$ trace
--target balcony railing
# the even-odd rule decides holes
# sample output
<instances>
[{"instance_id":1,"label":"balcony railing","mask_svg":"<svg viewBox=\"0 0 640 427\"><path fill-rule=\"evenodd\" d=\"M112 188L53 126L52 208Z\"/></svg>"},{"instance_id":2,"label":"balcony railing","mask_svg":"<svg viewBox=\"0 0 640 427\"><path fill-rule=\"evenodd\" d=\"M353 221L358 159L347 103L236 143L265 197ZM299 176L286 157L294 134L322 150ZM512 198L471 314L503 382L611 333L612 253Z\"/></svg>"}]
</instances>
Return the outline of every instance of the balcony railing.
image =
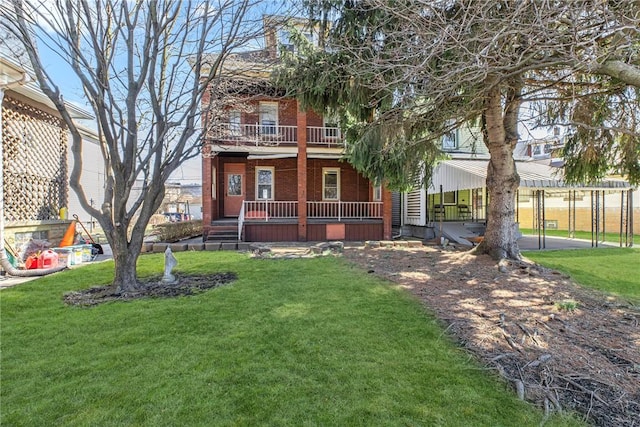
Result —
<instances>
[{"instance_id":1,"label":"balcony railing","mask_svg":"<svg viewBox=\"0 0 640 427\"><path fill-rule=\"evenodd\" d=\"M319 145L331 147L342 147L344 144L341 133L340 128L336 127L313 127L309 126L307 129L307 142L311 145Z\"/></svg>"},{"instance_id":2,"label":"balcony railing","mask_svg":"<svg viewBox=\"0 0 640 427\"><path fill-rule=\"evenodd\" d=\"M271 146L286 145L293 145L297 144L297 126L283 126L255 124L218 123L210 129L208 135L211 139L237 145Z\"/></svg>"},{"instance_id":3,"label":"balcony railing","mask_svg":"<svg viewBox=\"0 0 640 427\"><path fill-rule=\"evenodd\" d=\"M298 139L298 135L297 126L271 125L257 123L253 124L217 123L209 130L208 137L213 140L226 144L260 146L286 146L297 145ZM330 148L339 147L343 147L343 142L340 129L336 127L307 127L307 140L308 144L316 146L324 146Z\"/></svg>"},{"instance_id":4,"label":"balcony railing","mask_svg":"<svg viewBox=\"0 0 640 427\"><path fill-rule=\"evenodd\" d=\"M382 218L382 202L349 202L337 201L333 202L319 201L307 201L307 217L317 219L335 219L339 221L345 219L378 219ZM293 219L298 217L298 201L283 201L262 200L258 201L244 201L243 208L244 221L268 221L274 219Z\"/></svg>"}]
</instances>

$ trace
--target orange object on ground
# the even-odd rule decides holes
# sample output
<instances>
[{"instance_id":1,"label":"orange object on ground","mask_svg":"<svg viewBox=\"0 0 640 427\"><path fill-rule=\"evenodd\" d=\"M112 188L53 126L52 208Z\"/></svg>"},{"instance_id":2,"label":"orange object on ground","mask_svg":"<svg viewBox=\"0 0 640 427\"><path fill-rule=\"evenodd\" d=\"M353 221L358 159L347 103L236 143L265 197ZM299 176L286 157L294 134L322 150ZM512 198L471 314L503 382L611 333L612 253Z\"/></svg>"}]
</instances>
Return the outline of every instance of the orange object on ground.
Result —
<instances>
[{"instance_id":1,"label":"orange object on ground","mask_svg":"<svg viewBox=\"0 0 640 427\"><path fill-rule=\"evenodd\" d=\"M28 257L27 258L24 263L26 269L36 269L39 267L37 266L38 260L38 256L37 254L33 254Z\"/></svg>"},{"instance_id":2,"label":"orange object on ground","mask_svg":"<svg viewBox=\"0 0 640 427\"><path fill-rule=\"evenodd\" d=\"M63 247L70 246L74 245L76 232L76 222L74 219L69 226L62 239L59 245L59 247Z\"/></svg>"}]
</instances>

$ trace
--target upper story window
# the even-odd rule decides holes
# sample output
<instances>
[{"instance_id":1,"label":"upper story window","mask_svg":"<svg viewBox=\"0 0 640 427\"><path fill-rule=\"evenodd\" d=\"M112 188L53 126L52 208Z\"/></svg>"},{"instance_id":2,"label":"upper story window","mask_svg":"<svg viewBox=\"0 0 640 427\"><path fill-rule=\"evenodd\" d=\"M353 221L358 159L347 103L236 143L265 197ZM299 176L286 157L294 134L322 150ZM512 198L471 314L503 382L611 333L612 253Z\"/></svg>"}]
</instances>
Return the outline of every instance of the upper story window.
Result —
<instances>
[{"instance_id":1,"label":"upper story window","mask_svg":"<svg viewBox=\"0 0 640 427\"><path fill-rule=\"evenodd\" d=\"M290 31L285 29L278 30L278 43L280 51L287 51L294 52L295 47L292 40L291 41L291 36Z\"/></svg>"},{"instance_id":2,"label":"upper story window","mask_svg":"<svg viewBox=\"0 0 640 427\"><path fill-rule=\"evenodd\" d=\"M293 31L295 31L307 40L310 44L315 45L315 41L312 32L306 29L298 28L294 30L286 29L281 29L277 32L278 44L280 53L284 51L295 52L296 48L293 38Z\"/></svg>"},{"instance_id":3,"label":"upper story window","mask_svg":"<svg viewBox=\"0 0 640 427\"><path fill-rule=\"evenodd\" d=\"M232 136L233 135L240 135L241 133L241 112L239 111L233 110L229 112L229 130Z\"/></svg>"},{"instance_id":4,"label":"upper story window","mask_svg":"<svg viewBox=\"0 0 640 427\"><path fill-rule=\"evenodd\" d=\"M537 144L532 144L531 147L531 156L537 156L548 155L553 154L554 149L557 148L557 147L550 143L539 143Z\"/></svg>"},{"instance_id":5,"label":"upper story window","mask_svg":"<svg viewBox=\"0 0 640 427\"><path fill-rule=\"evenodd\" d=\"M340 134L339 133L339 126L337 118L329 115L323 117L324 137L329 138L339 138Z\"/></svg>"},{"instance_id":6,"label":"upper story window","mask_svg":"<svg viewBox=\"0 0 640 427\"><path fill-rule=\"evenodd\" d=\"M259 116L261 131L262 134L272 135L277 133L278 119L278 102L259 102Z\"/></svg>"},{"instance_id":7,"label":"upper story window","mask_svg":"<svg viewBox=\"0 0 640 427\"><path fill-rule=\"evenodd\" d=\"M444 134L442 138L442 150L454 150L459 148L459 141L458 130L454 129Z\"/></svg>"}]
</instances>

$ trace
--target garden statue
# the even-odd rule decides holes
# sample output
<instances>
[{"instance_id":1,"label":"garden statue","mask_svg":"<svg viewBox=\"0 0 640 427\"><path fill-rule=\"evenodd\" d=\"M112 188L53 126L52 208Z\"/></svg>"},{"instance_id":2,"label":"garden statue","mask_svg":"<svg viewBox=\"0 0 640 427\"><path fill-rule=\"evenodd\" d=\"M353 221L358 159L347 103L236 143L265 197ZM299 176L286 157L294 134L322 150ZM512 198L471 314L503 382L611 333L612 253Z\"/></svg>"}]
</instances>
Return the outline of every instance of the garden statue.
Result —
<instances>
[{"instance_id":1,"label":"garden statue","mask_svg":"<svg viewBox=\"0 0 640 427\"><path fill-rule=\"evenodd\" d=\"M175 277L171 272L173 268L177 265L177 261L175 257L172 252L171 248L168 245L165 251L165 263L164 274L162 278L162 282L167 283L175 283L176 281Z\"/></svg>"}]
</instances>

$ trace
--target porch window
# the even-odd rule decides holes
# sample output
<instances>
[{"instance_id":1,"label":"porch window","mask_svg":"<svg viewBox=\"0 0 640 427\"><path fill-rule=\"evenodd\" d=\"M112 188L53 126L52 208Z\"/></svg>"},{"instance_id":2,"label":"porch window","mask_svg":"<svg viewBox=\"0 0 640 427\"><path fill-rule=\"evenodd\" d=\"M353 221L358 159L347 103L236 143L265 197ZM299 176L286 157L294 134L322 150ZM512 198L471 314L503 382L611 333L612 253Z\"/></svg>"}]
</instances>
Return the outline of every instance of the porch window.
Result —
<instances>
[{"instance_id":1,"label":"porch window","mask_svg":"<svg viewBox=\"0 0 640 427\"><path fill-rule=\"evenodd\" d=\"M340 168L323 168L323 200L339 200L340 194Z\"/></svg>"},{"instance_id":2,"label":"porch window","mask_svg":"<svg viewBox=\"0 0 640 427\"><path fill-rule=\"evenodd\" d=\"M455 205L457 202L457 192L444 192L443 195L443 204L448 205Z\"/></svg>"},{"instance_id":3,"label":"porch window","mask_svg":"<svg viewBox=\"0 0 640 427\"><path fill-rule=\"evenodd\" d=\"M236 136L241 135L241 115L240 111L239 111L234 110L229 112L229 129L230 133L232 136Z\"/></svg>"},{"instance_id":4,"label":"porch window","mask_svg":"<svg viewBox=\"0 0 640 427\"><path fill-rule=\"evenodd\" d=\"M260 167L256 169L256 200L273 200L274 190L274 179L275 171L273 167Z\"/></svg>"},{"instance_id":5,"label":"porch window","mask_svg":"<svg viewBox=\"0 0 640 427\"><path fill-rule=\"evenodd\" d=\"M382 199L382 186L380 185L378 185L373 187L373 201L381 201Z\"/></svg>"},{"instance_id":6,"label":"porch window","mask_svg":"<svg viewBox=\"0 0 640 427\"><path fill-rule=\"evenodd\" d=\"M276 134L277 127L278 123L278 102L259 102L259 115L261 131L262 135L272 135Z\"/></svg>"}]
</instances>

